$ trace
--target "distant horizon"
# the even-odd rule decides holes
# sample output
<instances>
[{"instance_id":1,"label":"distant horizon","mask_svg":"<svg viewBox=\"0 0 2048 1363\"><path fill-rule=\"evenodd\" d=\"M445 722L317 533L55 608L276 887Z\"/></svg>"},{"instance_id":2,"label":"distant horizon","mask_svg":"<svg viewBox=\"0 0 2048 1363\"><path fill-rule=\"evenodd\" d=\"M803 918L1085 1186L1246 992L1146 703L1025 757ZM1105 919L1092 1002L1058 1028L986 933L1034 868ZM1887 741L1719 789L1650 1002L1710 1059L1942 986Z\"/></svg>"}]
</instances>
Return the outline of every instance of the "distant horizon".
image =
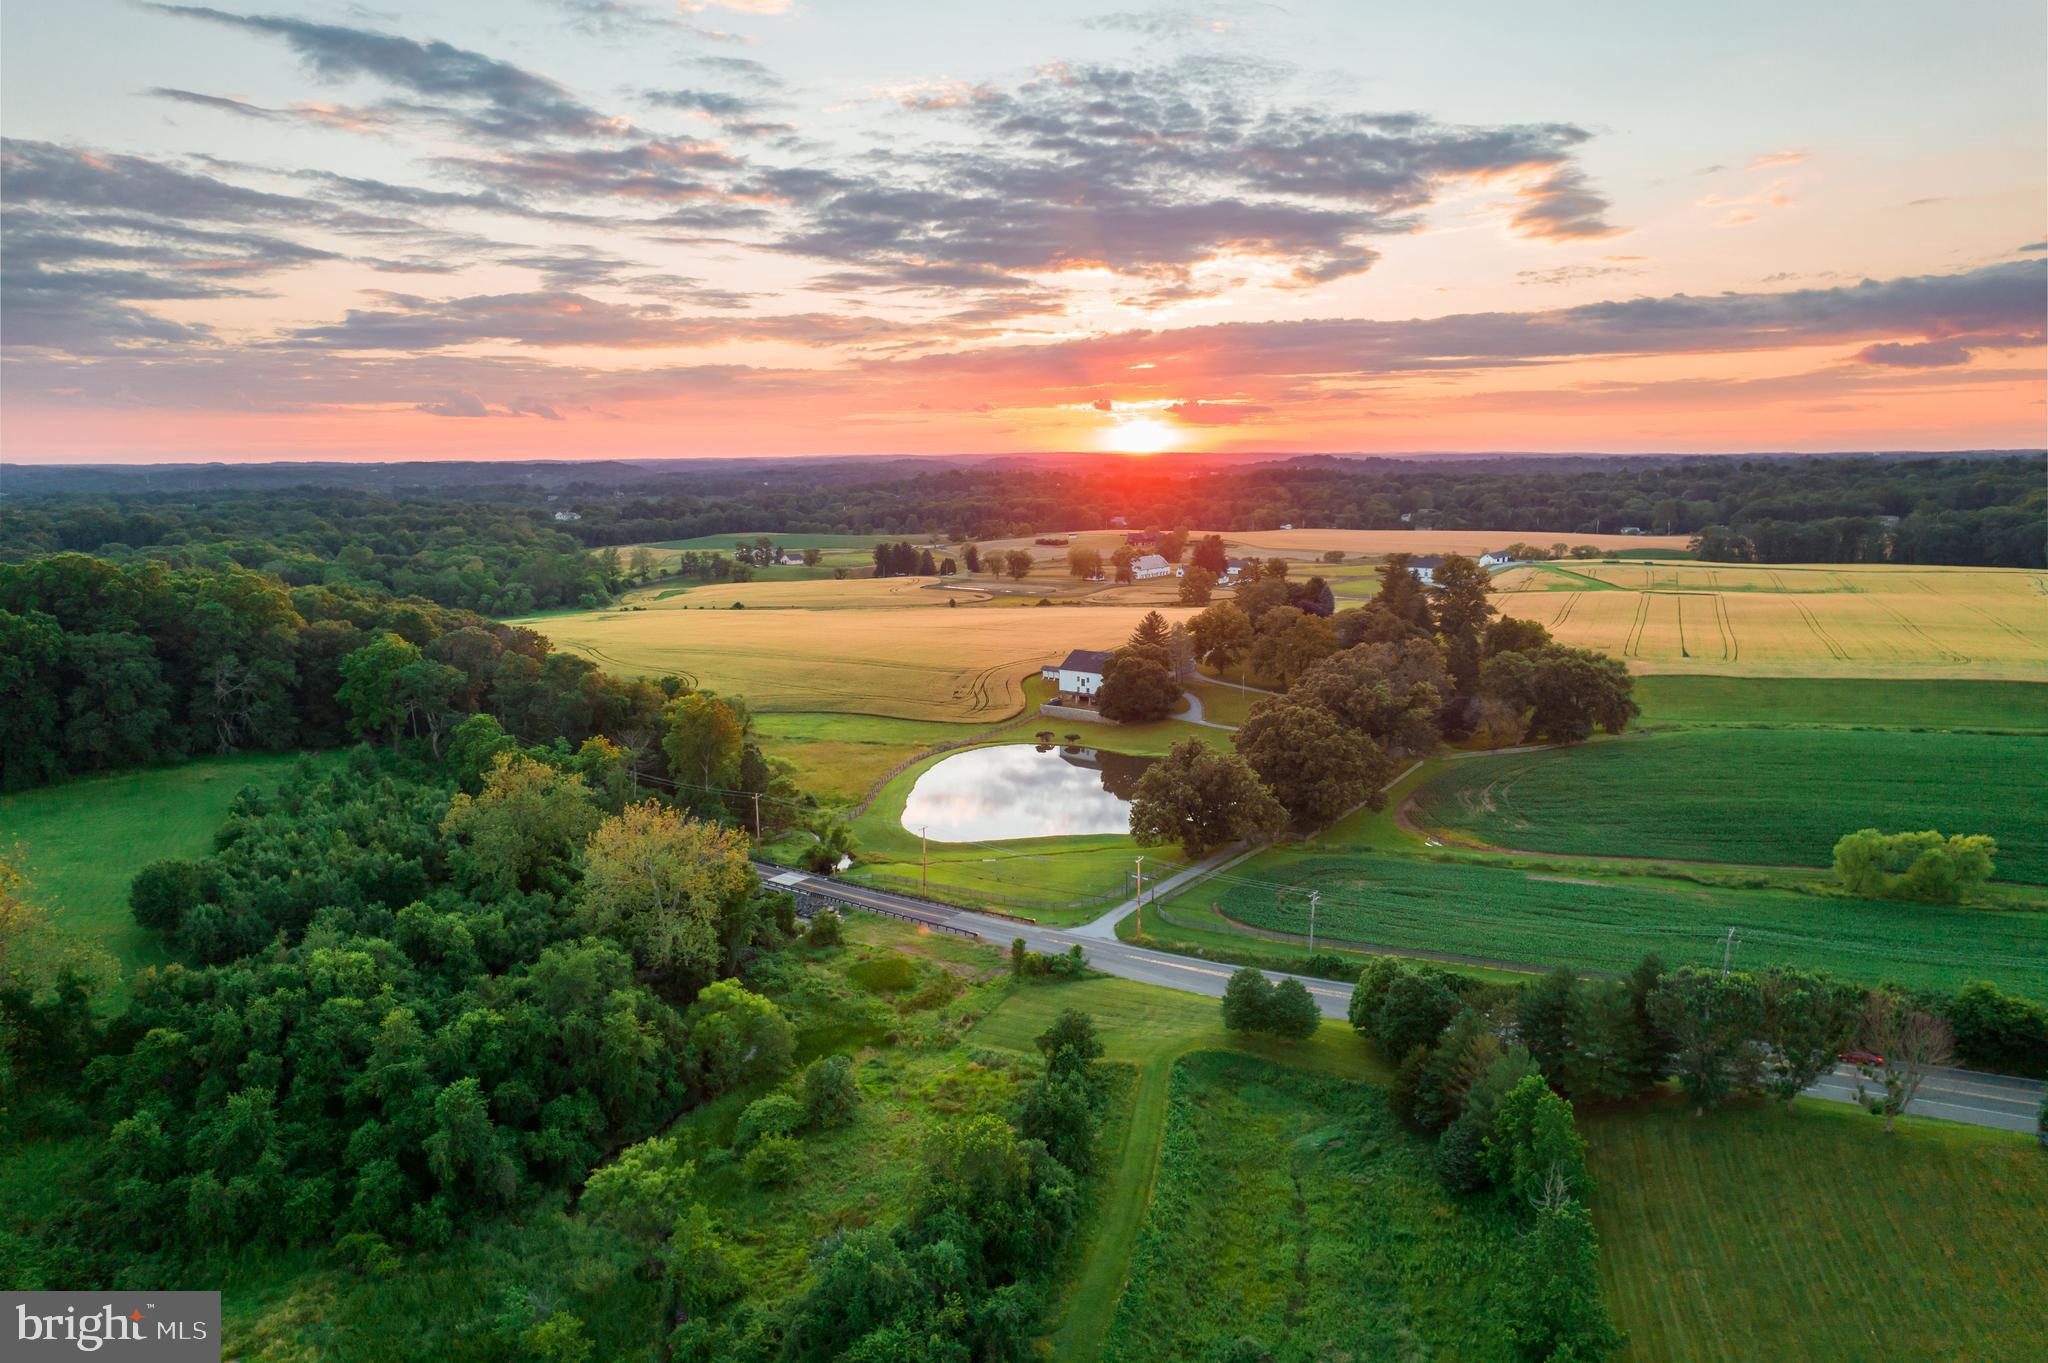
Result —
<instances>
[{"instance_id":1,"label":"distant horizon","mask_svg":"<svg viewBox=\"0 0 2048 1363\"><path fill-rule=\"evenodd\" d=\"M254 454L235 458L148 457L83 459L22 457L9 453L0 456L0 468L179 469L278 467L351 468L445 464L532 464L536 465L796 462L808 460L877 462L916 461L1082 460L1162 469L1216 462L1256 462L1322 458L1346 460L1636 459L1689 460L1693 459L2002 458L2039 455L2048 460L2048 443L2008 447L1900 448L1799 450L1780 448L1710 451L1642 449L1531 450L1527 449L1366 451L1354 450L1260 450L1190 451L1169 456L1088 450L924 451L833 453L644 455L611 454L581 458L552 455L449 455L440 453L343 459Z\"/></svg>"}]
</instances>

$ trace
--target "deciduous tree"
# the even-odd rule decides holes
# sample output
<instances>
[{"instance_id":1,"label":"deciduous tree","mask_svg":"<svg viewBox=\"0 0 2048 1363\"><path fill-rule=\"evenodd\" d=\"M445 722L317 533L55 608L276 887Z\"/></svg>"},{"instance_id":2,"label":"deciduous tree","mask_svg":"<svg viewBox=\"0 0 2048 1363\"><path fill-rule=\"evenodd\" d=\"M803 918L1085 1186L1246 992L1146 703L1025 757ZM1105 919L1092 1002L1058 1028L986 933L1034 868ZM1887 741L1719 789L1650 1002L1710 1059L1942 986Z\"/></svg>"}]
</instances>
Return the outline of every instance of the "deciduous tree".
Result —
<instances>
[{"instance_id":1,"label":"deciduous tree","mask_svg":"<svg viewBox=\"0 0 2048 1363\"><path fill-rule=\"evenodd\" d=\"M1176 744L1165 757L1153 764L1139 781L1131 804L1131 834L1142 846L1177 842L1191 860L1238 839L1270 836L1286 823L1287 814L1241 756L1216 750L1192 738Z\"/></svg>"}]
</instances>

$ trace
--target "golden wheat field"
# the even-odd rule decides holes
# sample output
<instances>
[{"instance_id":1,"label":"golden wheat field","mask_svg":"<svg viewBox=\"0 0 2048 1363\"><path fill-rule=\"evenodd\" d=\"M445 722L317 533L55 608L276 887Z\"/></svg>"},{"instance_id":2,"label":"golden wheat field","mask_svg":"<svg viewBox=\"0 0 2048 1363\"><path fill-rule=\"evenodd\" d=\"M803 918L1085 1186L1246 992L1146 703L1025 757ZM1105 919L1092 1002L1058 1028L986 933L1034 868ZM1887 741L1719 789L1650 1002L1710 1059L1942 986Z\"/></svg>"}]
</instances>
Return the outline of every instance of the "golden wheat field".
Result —
<instances>
[{"instance_id":1,"label":"golden wheat field","mask_svg":"<svg viewBox=\"0 0 2048 1363\"><path fill-rule=\"evenodd\" d=\"M546 634L559 648L582 655L621 675L680 674L705 687L743 695L759 711L820 711L961 722L991 722L1017 714L1024 702L1022 678L1074 648L1111 648L1126 640L1148 607L1136 605L971 605L975 594L929 590L921 578L758 584L698 589L640 609L609 609L520 620ZM746 600L746 609L688 609L728 598ZM1191 610L1161 606L1168 619L1184 618ZM945 608L947 597L963 597L961 608Z\"/></svg>"},{"instance_id":2,"label":"golden wheat field","mask_svg":"<svg viewBox=\"0 0 2048 1363\"><path fill-rule=\"evenodd\" d=\"M1367 530L1309 529L1220 532L1230 547L1286 556L1340 550L1348 554L1383 555L1396 552L1419 554L1458 553L1473 556L1519 542L1545 547L1560 542L1575 546L1588 544L1603 550L1685 550L1690 541L1688 536L1592 534L1563 534L1546 531L1495 530Z\"/></svg>"},{"instance_id":3,"label":"golden wheat field","mask_svg":"<svg viewBox=\"0 0 2048 1363\"><path fill-rule=\"evenodd\" d=\"M1780 676L1918 677L2026 680L2048 679L2048 575L2027 570L1864 565L1747 565L1634 562L1615 564L1549 564L1509 570L1495 577L1496 603L1505 613L1542 622L1561 641L1610 653L1640 672Z\"/></svg>"}]
</instances>

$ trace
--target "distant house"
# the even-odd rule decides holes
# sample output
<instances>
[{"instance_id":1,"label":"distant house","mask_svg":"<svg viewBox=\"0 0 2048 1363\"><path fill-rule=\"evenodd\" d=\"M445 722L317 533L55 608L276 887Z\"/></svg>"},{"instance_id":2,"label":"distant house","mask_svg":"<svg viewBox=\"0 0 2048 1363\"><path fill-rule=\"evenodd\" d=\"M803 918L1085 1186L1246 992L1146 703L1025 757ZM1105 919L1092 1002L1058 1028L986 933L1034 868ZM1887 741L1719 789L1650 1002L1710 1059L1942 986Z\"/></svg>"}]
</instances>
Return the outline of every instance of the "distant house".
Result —
<instances>
[{"instance_id":1,"label":"distant house","mask_svg":"<svg viewBox=\"0 0 2048 1363\"><path fill-rule=\"evenodd\" d=\"M1286 531L1292 531L1295 527L1293 523L1283 523L1280 527L1281 530Z\"/></svg>"},{"instance_id":2,"label":"distant house","mask_svg":"<svg viewBox=\"0 0 2048 1363\"><path fill-rule=\"evenodd\" d=\"M1108 523L1110 528L1125 528L1128 523L1126 518L1122 516L1114 516L1110 518Z\"/></svg>"},{"instance_id":3,"label":"distant house","mask_svg":"<svg viewBox=\"0 0 2048 1363\"><path fill-rule=\"evenodd\" d=\"M1178 571L1161 556L1156 554L1147 554L1135 558L1131 564L1133 580L1141 581L1175 575Z\"/></svg>"},{"instance_id":4,"label":"distant house","mask_svg":"<svg viewBox=\"0 0 2048 1363\"><path fill-rule=\"evenodd\" d=\"M1434 574L1444 561L1442 556L1432 555L1412 558L1409 565L1423 585L1431 587L1435 586Z\"/></svg>"},{"instance_id":5,"label":"distant house","mask_svg":"<svg viewBox=\"0 0 2048 1363\"><path fill-rule=\"evenodd\" d=\"M1239 558L1226 559L1225 569L1222 575L1222 580L1234 582L1240 579L1251 560Z\"/></svg>"},{"instance_id":6,"label":"distant house","mask_svg":"<svg viewBox=\"0 0 2048 1363\"><path fill-rule=\"evenodd\" d=\"M580 513L569 510L561 510L553 513L553 520L557 522L572 522L581 520Z\"/></svg>"},{"instance_id":7,"label":"distant house","mask_svg":"<svg viewBox=\"0 0 2048 1363\"><path fill-rule=\"evenodd\" d=\"M1134 546L1156 542L1158 538L1157 533L1152 531L1131 531L1126 534L1126 544Z\"/></svg>"},{"instance_id":8,"label":"distant house","mask_svg":"<svg viewBox=\"0 0 2048 1363\"><path fill-rule=\"evenodd\" d=\"M1489 569L1508 566L1517 561L1504 552L1490 552L1480 556L1478 563L1483 568Z\"/></svg>"},{"instance_id":9,"label":"distant house","mask_svg":"<svg viewBox=\"0 0 2048 1363\"><path fill-rule=\"evenodd\" d=\"M1102 684L1104 670L1112 655L1107 651L1075 649L1054 669L1045 669L1049 673L1056 672L1060 702L1080 701L1091 705Z\"/></svg>"},{"instance_id":10,"label":"distant house","mask_svg":"<svg viewBox=\"0 0 2048 1363\"><path fill-rule=\"evenodd\" d=\"M1634 535L1639 536L1646 533L1642 527L1634 526L1625 526L1620 529L1619 533L1623 535Z\"/></svg>"}]
</instances>

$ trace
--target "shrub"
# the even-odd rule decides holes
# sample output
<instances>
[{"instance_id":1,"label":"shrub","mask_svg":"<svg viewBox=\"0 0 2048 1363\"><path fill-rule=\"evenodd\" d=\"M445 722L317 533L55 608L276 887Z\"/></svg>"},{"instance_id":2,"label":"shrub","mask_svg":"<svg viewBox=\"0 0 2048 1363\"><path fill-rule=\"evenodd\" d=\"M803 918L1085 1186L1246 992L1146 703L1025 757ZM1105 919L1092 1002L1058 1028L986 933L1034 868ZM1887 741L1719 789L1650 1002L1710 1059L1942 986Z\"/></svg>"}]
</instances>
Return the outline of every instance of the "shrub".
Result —
<instances>
[{"instance_id":1,"label":"shrub","mask_svg":"<svg viewBox=\"0 0 2048 1363\"><path fill-rule=\"evenodd\" d=\"M1305 985L1299 980L1290 977L1282 979L1274 989L1268 1003L1267 1030L1284 1039L1301 1040L1308 1038L1317 1030L1322 1020L1320 1010Z\"/></svg>"},{"instance_id":2,"label":"shrub","mask_svg":"<svg viewBox=\"0 0 2048 1363\"><path fill-rule=\"evenodd\" d=\"M850 1120L859 1103L859 1092L853 1076L852 1061L845 1055L833 1055L816 1060L805 1070L802 1081L804 1118L807 1125L813 1127L835 1126Z\"/></svg>"},{"instance_id":3,"label":"shrub","mask_svg":"<svg viewBox=\"0 0 2048 1363\"><path fill-rule=\"evenodd\" d=\"M1944 1010L1953 1027L1958 1058L1966 1065L2013 1074L2041 1075L2048 1066L2048 1006L2008 995L1991 983L1979 981L1965 985Z\"/></svg>"},{"instance_id":4,"label":"shrub","mask_svg":"<svg viewBox=\"0 0 2048 1363\"><path fill-rule=\"evenodd\" d=\"M1937 831L1884 834L1875 829L1865 829L1843 836L1834 847L1834 872L1839 884L1850 893L1869 898L1905 899L1935 902L1955 902L1976 891L1994 874L1995 840L1985 835L1953 835L1945 838Z\"/></svg>"},{"instance_id":5,"label":"shrub","mask_svg":"<svg viewBox=\"0 0 2048 1363\"><path fill-rule=\"evenodd\" d=\"M833 947L844 945L843 920L837 911L830 909L821 909L812 917L806 938L809 944L815 947Z\"/></svg>"},{"instance_id":6,"label":"shrub","mask_svg":"<svg viewBox=\"0 0 2048 1363\"><path fill-rule=\"evenodd\" d=\"M764 1137L750 1150L742 1164L742 1171L747 1179L757 1186L776 1186L786 1183L795 1176L802 1164L803 1156L801 1143L787 1136L771 1135Z\"/></svg>"},{"instance_id":7,"label":"shrub","mask_svg":"<svg viewBox=\"0 0 2048 1363\"><path fill-rule=\"evenodd\" d=\"M805 1105L788 1094L776 1093L756 1100L743 1111L736 1126L733 1143L737 1150L746 1150L768 1136L793 1136L804 1124L807 1116Z\"/></svg>"},{"instance_id":8,"label":"shrub","mask_svg":"<svg viewBox=\"0 0 2048 1363\"><path fill-rule=\"evenodd\" d=\"M208 889L205 867L198 863L175 859L161 859L144 866L131 883L130 900L132 914L137 924L155 931L168 933L176 930L186 911L204 900Z\"/></svg>"},{"instance_id":9,"label":"shrub","mask_svg":"<svg viewBox=\"0 0 2048 1363\"><path fill-rule=\"evenodd\" d=\"M1384 1058L1405 1056L1416 1047L1432 1045L1459 1010L1459 998L1437 975L1403 969L1394 977L1370 1023L1370 1035Z\"/></svg>"}]
</instances>

